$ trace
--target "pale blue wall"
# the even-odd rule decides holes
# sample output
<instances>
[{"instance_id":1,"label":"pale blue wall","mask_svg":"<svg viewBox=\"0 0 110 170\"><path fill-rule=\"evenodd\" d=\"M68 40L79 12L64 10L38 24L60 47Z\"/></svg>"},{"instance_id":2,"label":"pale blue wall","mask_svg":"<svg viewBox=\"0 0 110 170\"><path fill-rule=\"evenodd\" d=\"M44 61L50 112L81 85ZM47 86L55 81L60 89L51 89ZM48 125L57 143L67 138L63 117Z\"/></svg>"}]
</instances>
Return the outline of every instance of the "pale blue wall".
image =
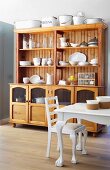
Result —
<instances>
[{"instance_id":1,"label":"pale blue wall","mask_svg":"<svg viewBox=\"0 0 110 170\"><path fill-rule=\"evenodd\" d=\"M13 68L14 52L14 43L13 25L2 22L0 22L0 119L1 119L9 117L9 83L12 82L13 82Z\"/></svg>"}]
</instances>

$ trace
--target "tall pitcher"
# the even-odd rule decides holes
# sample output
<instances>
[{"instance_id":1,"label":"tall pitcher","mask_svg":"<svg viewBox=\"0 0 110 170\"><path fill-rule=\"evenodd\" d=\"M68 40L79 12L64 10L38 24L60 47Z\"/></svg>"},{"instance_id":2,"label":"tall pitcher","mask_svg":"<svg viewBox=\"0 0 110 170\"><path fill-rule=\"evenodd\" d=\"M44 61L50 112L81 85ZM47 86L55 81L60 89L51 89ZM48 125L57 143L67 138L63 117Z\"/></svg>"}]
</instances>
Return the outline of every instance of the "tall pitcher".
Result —
<instances>
[{"instance_id":1,"label":"tall pitcher","mask_svg":"<svg viewBox=\"0 0 110 170\"><path fill-rule=\"evenodd\" d=\"M48 74L47 72L47 75L46 84L51 85L53 84L53 74Z\"/></svg>"}]
</instances>

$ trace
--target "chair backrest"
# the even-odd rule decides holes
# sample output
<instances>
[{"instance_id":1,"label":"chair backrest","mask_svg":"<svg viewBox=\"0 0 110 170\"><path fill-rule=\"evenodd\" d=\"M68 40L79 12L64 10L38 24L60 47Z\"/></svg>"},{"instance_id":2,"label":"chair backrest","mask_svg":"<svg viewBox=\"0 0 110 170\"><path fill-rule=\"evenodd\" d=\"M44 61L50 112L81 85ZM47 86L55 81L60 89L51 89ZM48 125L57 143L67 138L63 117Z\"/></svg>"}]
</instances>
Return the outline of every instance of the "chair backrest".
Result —
<instances>
[{"instance_id":1,"label":"chair backrest","mask_svg":"<svg viewBox=\"0 0 110 170\"><path fill-rule=\"evenodd\" d=\"M56 96L52 97L46 97L45 99L45 103L47 118L48 124L48 128L51 128L57 121L56 112L55 114L54 109L59 109L59 106L58 97Z\"/></svg>"}]
</instances>

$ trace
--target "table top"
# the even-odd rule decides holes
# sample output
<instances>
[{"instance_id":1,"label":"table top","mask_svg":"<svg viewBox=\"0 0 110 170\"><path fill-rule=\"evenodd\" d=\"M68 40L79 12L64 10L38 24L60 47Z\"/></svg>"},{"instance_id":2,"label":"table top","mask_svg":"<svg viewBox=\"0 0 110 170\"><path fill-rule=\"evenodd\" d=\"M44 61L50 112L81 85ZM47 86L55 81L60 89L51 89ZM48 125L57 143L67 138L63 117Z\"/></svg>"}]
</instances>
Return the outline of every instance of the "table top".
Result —
<instances>
[{"instance_id":1,"label":"table top","mask_svg":"<svg viewBox=\"0 0 110 170\"><path fill-rule=\"evenodd\" d=\"M105 116L110 117L110 109L105 109L91 110L87 109L86 104L87 103L76 103L72 105L64 106L64 107L59 109L55 109L55 112L62 113L75 113L78 114L76 113L80 114L95 115L101 116Z\"/></svg>"}]
</instances>

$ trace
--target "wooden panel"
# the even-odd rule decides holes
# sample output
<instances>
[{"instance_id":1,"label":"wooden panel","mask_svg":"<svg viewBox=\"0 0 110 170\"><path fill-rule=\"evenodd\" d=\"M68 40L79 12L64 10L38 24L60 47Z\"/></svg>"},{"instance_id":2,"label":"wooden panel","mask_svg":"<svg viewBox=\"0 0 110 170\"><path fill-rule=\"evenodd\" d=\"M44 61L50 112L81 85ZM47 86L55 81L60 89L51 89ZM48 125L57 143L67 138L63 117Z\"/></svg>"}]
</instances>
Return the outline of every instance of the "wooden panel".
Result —
<instances>
[{"instance_id":1,"label":"wooden panel","mask_svg":"<svg viewBox=\"0 0 110 170\"><path fill-rule=\"evenodd\" d=\"M40 106L36 105L38 106L32 106L31 104L30 109L29 117L29 121L31 124L42 125L46 125L46 119L45 110L45 106Z\"/></svg>"},{"instance_id":2,"label":"wooden panel","mask_svg":"<svg viewBox=\"0 0 110 170\"><path fill-rule=\"evenodd\" d=\"M12 119L21 120L22 122L22 120L26 121L26 117L27 119L26 114L26 106L22 105L13 105L12 108Z\"/></svg>"}]
</instances>

